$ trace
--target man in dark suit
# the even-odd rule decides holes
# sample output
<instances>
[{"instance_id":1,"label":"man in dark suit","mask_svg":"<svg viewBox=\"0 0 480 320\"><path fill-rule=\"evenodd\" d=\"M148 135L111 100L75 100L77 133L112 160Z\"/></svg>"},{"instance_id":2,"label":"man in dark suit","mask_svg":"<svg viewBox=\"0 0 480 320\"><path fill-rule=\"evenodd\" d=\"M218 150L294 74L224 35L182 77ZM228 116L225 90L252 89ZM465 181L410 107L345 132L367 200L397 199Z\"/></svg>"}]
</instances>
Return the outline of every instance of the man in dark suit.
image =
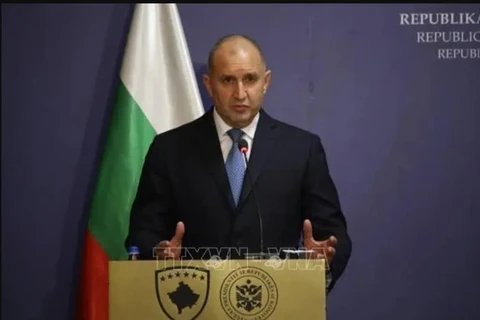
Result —
<instances>
[{"instance_id":1,"label":"man in dark suit","mask_svg":"<svg viewBox=\"0 0 480 320\"><path fill-rule=\"evenodd\" d=\"M261 108L271 77L260 48L252 39L239 35L230 35L219 40L210 53L207 74L202 78L215 106L197 120L155 137L146 157L131 215L129 236L126 241L127 246L139 246L141 259L168 258L179 258L183 248L197 248L187 254L193 258L205 257L200 248L245 248L250 252L286 248L296 248L302 235L305 249L313 251L317 257L325 257L329 264L329 291L345 269L351 253L351 243L335 186L329 173L324 149L318 136L274 119ZM248 144L246 155L255 193L245 170L245 160L238 147L238 141L243 138ZM264 248L260 248L260 226L257 207L261 211Z\"/></svg>"}]
</instances>

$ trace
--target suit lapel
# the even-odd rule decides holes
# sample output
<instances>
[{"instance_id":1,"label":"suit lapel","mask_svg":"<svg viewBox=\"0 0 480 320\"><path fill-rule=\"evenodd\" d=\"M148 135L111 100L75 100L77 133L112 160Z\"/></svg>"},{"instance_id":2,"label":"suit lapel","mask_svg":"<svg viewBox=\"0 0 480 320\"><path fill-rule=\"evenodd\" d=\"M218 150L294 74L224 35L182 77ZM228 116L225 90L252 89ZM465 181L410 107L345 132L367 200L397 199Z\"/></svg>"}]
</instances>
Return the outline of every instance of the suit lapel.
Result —
<instances>
[{"instance_id":1,"label":"suit lapel","mask_svg":"<svg viewBox=\"0 0 480 320\"><path fill-rule=\"evenodd\" d=\"M198 137L205 138L197 142L198 152L207 170L212 175L224 197L227 205L233 211L240 210L251 192L251 186L249 177L245 176L243 184L242 192L238 206L235 208L228 178L226 171L220 144L213 117L213 106L212 109L205 113L200 122ZM276 127L276 122L261 109L259 121L257 126L248 164L253 185L258 178L273 149L274 141L277 132Z\"/></svg>"},{"instance_id":2,"label":"suit lapel","mask_svg":"<svg viewBox=\"0 0 480 320\"><path fill-rule=\"evenodd\" d=\"M275 121L262 110L261 111L259 121L257 126L249 159L248 166L252 178L252 182L254 185L273 149L274 141L277 131ZM244 179L241 197L237 208L239 211L251 192L251 186L249 177L246 175Z\"/></svg>"},{"instance_id":3,"label":"suit lapel","mask_svg":"<svg viewBox=\"0 0 480 320\"><path fill-rule=\"evenodd\" d=\"M198 142L198 152L204 163L207 170L212 175L224 197L228 207L234 211L234 202L229 183L226 171L220 144L213 117L213 106L203 117L202 121L200 123L200 131L197 137L206 138Z\"/></svg>"}]
</instances>

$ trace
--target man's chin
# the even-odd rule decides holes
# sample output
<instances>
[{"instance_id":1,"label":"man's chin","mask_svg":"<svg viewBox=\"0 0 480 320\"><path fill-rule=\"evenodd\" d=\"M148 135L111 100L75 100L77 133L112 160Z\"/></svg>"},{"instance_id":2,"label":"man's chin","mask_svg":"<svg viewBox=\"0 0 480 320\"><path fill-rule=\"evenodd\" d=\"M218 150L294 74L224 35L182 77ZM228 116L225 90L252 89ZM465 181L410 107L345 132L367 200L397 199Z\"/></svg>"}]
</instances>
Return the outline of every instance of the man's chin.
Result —
<instances>
[{"instance_id":1,"label":"man's chin","mask_svg":"<svg viewBox=\"0 0 480 320\"><path fill-rule=\"evenodd\" d=\"M247 112L243 114L236 114L233 118L232 116L232 121L235 125L235 127L244 127L248 126L253 119L253 117L251 114L251 112Z\"/></svg>"}]
</instances>

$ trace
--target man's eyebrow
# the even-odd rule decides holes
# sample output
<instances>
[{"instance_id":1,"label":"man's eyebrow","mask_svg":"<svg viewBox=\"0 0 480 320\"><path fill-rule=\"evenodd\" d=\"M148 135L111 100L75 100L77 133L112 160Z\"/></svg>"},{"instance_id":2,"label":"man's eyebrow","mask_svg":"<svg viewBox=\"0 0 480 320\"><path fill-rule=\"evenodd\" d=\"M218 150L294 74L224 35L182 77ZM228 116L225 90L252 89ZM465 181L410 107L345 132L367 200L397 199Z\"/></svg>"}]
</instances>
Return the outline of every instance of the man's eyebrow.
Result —
<instances>
[{"instance_id":1,"label":"man's eyebrow","mask_svg":"<svg viewBox=\"0 0 480 320\"><path fill-rule=\"evenodd\" d=\"M253 72L248 72L243 75L243 77L250 76L258 77L259 75L259 73L255 71L251 71ZM235 75L227 73L223 73L225 74L221 74L220 77L236 77Z\"/></svg>"}]
</instances>

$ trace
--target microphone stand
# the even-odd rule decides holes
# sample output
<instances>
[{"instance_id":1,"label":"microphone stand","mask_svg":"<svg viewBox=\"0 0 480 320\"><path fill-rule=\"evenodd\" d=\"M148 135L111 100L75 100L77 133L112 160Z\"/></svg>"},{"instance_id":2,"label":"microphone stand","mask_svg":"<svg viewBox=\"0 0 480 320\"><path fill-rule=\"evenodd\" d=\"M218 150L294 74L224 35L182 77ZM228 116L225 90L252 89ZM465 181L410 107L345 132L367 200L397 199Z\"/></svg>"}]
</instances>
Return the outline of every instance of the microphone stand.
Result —
<instances>
[{"instance_id":1,"label":"microphone stand","mask_svg":"<svg viewBox=\"0 0 480 320\"><path fill-rule=\"evenodd\" d=\"M265 260L270 258L272 256L268 253L264 252L263 228L263 224L262 217L255 190L253 183L253 180L251 176L248 164L247 156L246 154L248 150L248 142L242 138L238 143L238 146L244 157L246 168L246 173L248 177L252 190L252 194L257 211L258 218L259 222L260 236L260 252L256 253L257 252L253 253L247 252L244 257L248 260Z\"/></svg>"}]
</instances>

